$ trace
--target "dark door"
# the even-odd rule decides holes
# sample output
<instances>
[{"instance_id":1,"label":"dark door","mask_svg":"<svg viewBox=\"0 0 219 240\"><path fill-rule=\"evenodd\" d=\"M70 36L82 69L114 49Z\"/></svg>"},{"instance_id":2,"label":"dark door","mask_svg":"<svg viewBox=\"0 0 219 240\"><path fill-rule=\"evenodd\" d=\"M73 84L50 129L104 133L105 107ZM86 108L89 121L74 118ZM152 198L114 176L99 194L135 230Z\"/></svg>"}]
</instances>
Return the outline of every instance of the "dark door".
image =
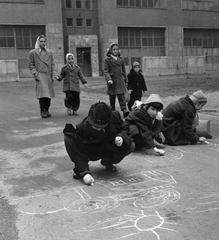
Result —
<instances>
[{"instance_id":1,"label":"dark door","mask_svg":"<svg viewBox=\"0 0 219 240\"><path fill-rule=\"evenodd\" d=\"M79 65L85 77L89 77L92 76L91 69L91 48L77 48L77 61L78 67Z\"/></svg>"}]
</instances>

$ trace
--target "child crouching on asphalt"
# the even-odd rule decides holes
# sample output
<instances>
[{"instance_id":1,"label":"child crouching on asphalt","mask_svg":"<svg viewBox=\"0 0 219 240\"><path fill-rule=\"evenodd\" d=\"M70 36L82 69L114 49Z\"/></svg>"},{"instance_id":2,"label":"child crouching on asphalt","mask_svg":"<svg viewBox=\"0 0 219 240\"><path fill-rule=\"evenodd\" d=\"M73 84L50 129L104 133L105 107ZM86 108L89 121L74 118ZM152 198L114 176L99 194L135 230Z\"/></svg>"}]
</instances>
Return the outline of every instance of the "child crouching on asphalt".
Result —
<instances>
[{"instance_id":1,"label":"child crouching on asphalt","mask_svg":"<svg viewBox=\"0 0 219 240\"><path fill-rule=\"evenodd\" d=\"M64 140L66 149L69 156L74 165L74 178L77 179L82 178L85 184L90 185L94 185L94 180L89 167L89 161L96 161L100 160L101 165L105 166L106 170L110 172L116 172L117 168L114 165L119 163L134 150L134 141L127 135L125 124L118 111L112 111L111 107L104 102L97 102L91 106L87 117L82 120L82 122L78 123L75 127L71 124L66 124L64 131Z\"/></svg>"},{"instance_id":2,"label":"child crouching on asphalt","mask_svg":"<svg viewBox=\"0 0 219 240\"><path fill-rule=\"evenodd\" d=\"M126 125L129 127L130 135L134 141L136 149L146 148L146 152L150 154L164 155L165 151L157 147L163 148L161 133L162 119L162 115L160 112L163 108L163 104L159 95L157 94L151 94L145 102L132 110L128 116L125 120Z\"/></svg>"},{"instance_id":3,"label":"child crouching on asphalt","mask_svg":"<svg viewBox=\"0 0 219 240\"><path fill-rule=\"evenodd\" d=\"M66 95L64 101L65 106L67 109L67 114L69 115L73 115L77 116L78 115L78 111L80 104L80 90L79 79L80 79L83 85L87 88L87 82L84 77L80 67L76 64L75 63L74 55L72 53L68 53L66 56L66 64L61 70L60 76L59 76L57 80L60 81L64 80L63 81L63 91Z\"/></svg>"}]
</instances>

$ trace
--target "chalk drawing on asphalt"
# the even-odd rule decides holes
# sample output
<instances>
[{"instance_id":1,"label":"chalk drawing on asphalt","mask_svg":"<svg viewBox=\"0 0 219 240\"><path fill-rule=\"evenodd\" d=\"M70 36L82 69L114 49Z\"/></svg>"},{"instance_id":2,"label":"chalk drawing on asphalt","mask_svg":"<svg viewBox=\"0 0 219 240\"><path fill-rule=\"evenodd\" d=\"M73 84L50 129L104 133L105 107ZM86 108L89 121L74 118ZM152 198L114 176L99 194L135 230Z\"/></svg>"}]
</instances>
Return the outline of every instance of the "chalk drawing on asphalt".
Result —
<instances>
[{"instance_id":1,"label":"chalk drawing on asphalt","mask_svg":"<svg viewBox=\"0 0 219 240\"><path fill-rule=\"evenodd\" d=\"M153 234L153 238L150 237L150 239L155 239L160 240L161 238L159 234L158 235L158 230L164 230L168 231L177 232L177 231L173 229L173 225L178 225L178 224L174 222L170 222L166 221L166 217L162 217L157 210L153 212L155 213L151 214L145 214L143 210L139 210L132 213L122 215L117 217L111 218L107 218L106 220L100 221L95 222L79 230L74 231L77 232L85 232L101 230L106 230L112 228L117 229L115 230L126 229L132 229L130 233L126 234L127 233L119 234L121 235L115 238L118 239L123 239L137 235L140 237L139 235L144 234L145 238L145 234L149 233Z\"/></svg>"},{"instance_id":2,"label":"chalk drawing on asphalt","mask_svg":"<svg viewBox=\"0 0 219 240\"><path fill-rule=\"evenodd\" d=\"M190 206L189 206L185 208L185 212L194 213L199 213L212 211L219 210L219 193L215 193L209 192L211 193L201 193L197 194L197 193L192 194L188 194L186 197L188 200Z\"/></svg>"},{"instance_id":3,"label":"chalk drawing on asphalt","mask_svg":"<svg viewBox=\"0 0 219 240\"><path fill-rule=\"evenodd\" d=\"M56 213L60 211L69 211L81 213L90 213L111 211L123 204L130 204L138 208L151 210L156 209L177 201L180 199L180 193L175 190L175 186L176 182L173 176L161 171L146 171L131 175L125 178L113 179L106 181L100 181L96 184L109 190L108 194L104 196L92 197L86 192L87 186L70 189L69 192L73 192L79 197L74 197L75 201L72 201L72 197L67 197L70 195L66 193L66 198L57 202L57 205L62 205L61 209L55 209L56 206L50 207L50 202L57 199L58 193L44 195L14 200L17 202L21 202L24 208L28 208L27 205L32 210L31 205L37 206L37 204L41 207L35 208L35 212L26 209L19 211L28 214L47 214ZM45 196L51 200L45 202ZM67 190L63 191L62 196Z\"/></svg>"}]
</instances>

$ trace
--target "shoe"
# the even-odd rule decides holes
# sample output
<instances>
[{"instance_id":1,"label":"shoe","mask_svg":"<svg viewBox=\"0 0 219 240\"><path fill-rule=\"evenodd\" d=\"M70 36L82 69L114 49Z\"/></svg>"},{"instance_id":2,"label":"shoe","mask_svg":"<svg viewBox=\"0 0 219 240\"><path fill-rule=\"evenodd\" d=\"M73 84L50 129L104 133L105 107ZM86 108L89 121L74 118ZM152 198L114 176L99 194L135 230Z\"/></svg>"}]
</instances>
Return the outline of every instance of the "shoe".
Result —
<instances>
[{"instance_id":1,"label":"shoe","mask_svg":"<svg viewBox=\"0 0 219 240\"><path fill-rule=\"evenodd\" d=\"M49 111L46 111L47 117L51 117L51 115Z\"/></svg>"},{"instance_id":2,"label":"shoe","mask_svg":"<svg viewBox=\"0 0 219 240\"><path fill-rule=\"evenodd\" d=\"M41 113L41 117L43 118L47 118L47 113L44 109Z\"/></svg>"},{"instance_id":3,"label":"shoe","mask_svg":"<svg viewBox=\"0 0 219 240\"><path fill-rule=\"evenodd\" d=\"M105 165L106 170L110 172L117 172L117 169L112 163L106 162L101 161L101 163L104 167Z\"/></svg>"},{"instance_id":4,"label":"shoe","mask_svg":"<svg viewBox=\"0 0 219 240\"><path fill-rule=\"evenodd\" d=\"M71 108L67 108L67 113L68 115L72 115L72 109Z\"/></svg>"},{"instance_id":5,"label":"shoe","mask_svg":"<svg viewBox=\"0 0 219 240\"><path fill-rule=\"evenodd\" d=\"M78 116L79 114L78 115L77 110L73 110L73 114L74 116Z\"/></svg>"}]
</instances>

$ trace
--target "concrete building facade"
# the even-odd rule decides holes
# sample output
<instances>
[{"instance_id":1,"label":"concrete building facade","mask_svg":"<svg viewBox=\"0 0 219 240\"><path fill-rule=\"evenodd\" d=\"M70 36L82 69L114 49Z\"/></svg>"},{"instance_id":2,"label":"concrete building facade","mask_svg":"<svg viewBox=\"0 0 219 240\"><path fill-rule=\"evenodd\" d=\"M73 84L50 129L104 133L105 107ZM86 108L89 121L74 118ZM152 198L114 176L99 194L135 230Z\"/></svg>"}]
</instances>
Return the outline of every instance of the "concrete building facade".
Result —
<instances>
[{"instance_id":1,"label":"concrete building facade","mask_svg":"<svg viewBox=\"0 0 219 240\"><path fill-rule=\"evenodd\" d=\"M219 70L219 0L0 0L0 81L9 81L16 78L30 76L27 66L27 59L29 51L34 47L36 37L42 33L46 34L48 46L54 53L57 70L61 69L65 61L64 55L71 51L75 56L76 61L86 76L98 76L103 75L103 65L107 49L112 42L118 42L128 72L133 61L140 61L144 75L161 75L191 73L202 73Z\"/></svg>"},{"instance_id":2,"label":"concrete building facade","mask_svg":"<svg viewBox=\"0 0 219 240\"><path fill-rule=\"evenodd\" d=\"M17 81L21 78L31 76L28 67L28 55L30 50L34 48L36 40L38 35L43 34L47 36L47 46L54 53L54 57L57 70L60 70L64 63L63 31L62 18L62 9L60 0L48 0L50 1L42 0L0 0L0 81Z\"/></svg>"}]
</instances>

